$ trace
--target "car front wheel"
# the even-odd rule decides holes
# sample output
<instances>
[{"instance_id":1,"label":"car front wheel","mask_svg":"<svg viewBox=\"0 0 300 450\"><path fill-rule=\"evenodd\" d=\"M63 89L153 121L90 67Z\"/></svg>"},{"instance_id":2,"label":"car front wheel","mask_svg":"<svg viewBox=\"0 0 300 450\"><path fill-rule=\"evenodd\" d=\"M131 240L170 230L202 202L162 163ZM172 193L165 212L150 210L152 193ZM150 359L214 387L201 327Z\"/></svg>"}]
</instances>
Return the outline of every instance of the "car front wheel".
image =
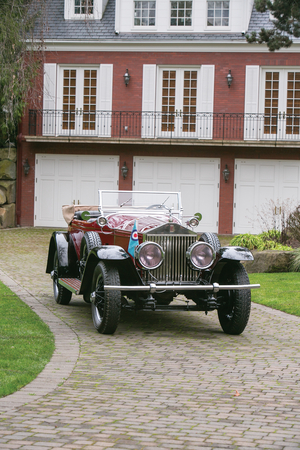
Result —
<instances>
[{"instance_id":1,"label":"car front wheel","mask_svg":"<svg viewBox=\"0 0 300 450\"><path fill-rule=\"evenodd\" d=\"M106 262L100 261L97 265L94 272L92 283L92 291L94 294L94 298L92 302L92 316L94 325L97 331L103 334L113 334L117 327L120 319L121 309L121 291L118 290L114 291L104 291L104 285L113 285L120 286L120 279L118 271L110 262Z\"/></svg>"},{"instance_id":2,"label":"car front wheel","mask_svg":"<svg viewBox=\"0 0 300 450\"><path fill-rule=\"evenodd\" d=\"M222 328L225 333L233 335L239 335L244 331L249 319L251 307L251 291L247 289L248 290L235 290L221 291L223 299L222 304L218 310L219 321ZM238 262L226 264L221 274L220 284L237 285L245 285L249 284L249 279L246 271L242 264Z\"/></svg>"}]
</instances>

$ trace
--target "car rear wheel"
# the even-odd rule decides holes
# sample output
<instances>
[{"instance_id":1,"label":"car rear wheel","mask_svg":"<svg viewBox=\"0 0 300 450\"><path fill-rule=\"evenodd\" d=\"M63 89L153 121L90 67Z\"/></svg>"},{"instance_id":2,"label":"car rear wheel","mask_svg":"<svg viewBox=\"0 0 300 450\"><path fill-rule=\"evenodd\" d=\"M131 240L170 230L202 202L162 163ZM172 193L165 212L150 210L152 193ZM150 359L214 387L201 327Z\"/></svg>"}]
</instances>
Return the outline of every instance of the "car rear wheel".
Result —
<instances>
[{"instance_id":1,"label":"car rear wheel","mask_svg":"<svg viewBox=\"0 0 300 450\"><path fill-rule=\"evenodd\" d=\"M91 305L93 322L96 329L99 333L106 334L113 334L117 328L120 319L121 309L121 291L118 290L114 291L104 291L104 285L113 285L120 286L120 279L118 271L110 262L106 262L100 261L97 265L93 274L92 287L92 292L95 292L95 296Z\"/></svg>"},{"instance_id":2,"label":"car rear wheel","mask_svg":"<svg viewBox=\"0 0 300 450\"><path fill-rule=\"evenodd\" d=\"M218 251L221 247L221 245L218 237L216 234L208 232L206 232L201 235L200 240L201 241L205 242L211 245L215 251Z\"/></svg>"},{"instance_id":3,"label":"car rear wheel","mask_svg":"<svg viewBox=\"0 0 300 450\"><path fill-rule=\"evenodd\" d=\"M58 256L57 251L56 249L54 256L53 268L54 272L53 277L53 286L54 298L56 302L56 303L60 304L65 305L69 304L70 301L72 296L72 292L65 288L61 285L58 282Z\"/></svg>"},{"instance_id":4,"label":"car rear wheel","mask_svg":"<svg viewBox=\"0 0 300 450\"><path fill-rule=\"evenodd\" d=\"M80 253L80 277L82 278L87 258L91 250L96 247L100 247L102 244L100 236L96 232L90 231L91 232L86 232L83 237L81 242ZM90 303L90 291L88 291L83 294L83 298L86 303Z\"/></svg>"},{"instance_id":5,"label":"car rear wheel","mask_svg":"<svg viewBox=\"0 0 300 450\"><path fill-rule=\"evenodd\" d=\"M249 319L251 307L251 291L247 289L248 290L235 290L221 291L223 298L222 306L218 310L219 321L222 328L225 333L233 335L239 335L244 331ZM224 268L221 274L220 280L220 284L237 285L242 285L249 284L249 279L246 271L242 264L238 262L233 263L228 263Z\"/></svg>"}]
</instances>

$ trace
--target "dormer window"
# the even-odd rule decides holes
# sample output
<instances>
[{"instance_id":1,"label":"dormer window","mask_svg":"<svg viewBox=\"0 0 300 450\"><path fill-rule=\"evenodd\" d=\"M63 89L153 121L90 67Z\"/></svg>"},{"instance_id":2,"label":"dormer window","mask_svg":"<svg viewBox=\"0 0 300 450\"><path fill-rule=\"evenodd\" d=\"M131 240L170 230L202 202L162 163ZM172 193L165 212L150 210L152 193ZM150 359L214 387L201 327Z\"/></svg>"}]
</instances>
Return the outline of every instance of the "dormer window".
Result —
<instances>
[{"instance_id":1,"label":"dormer window","mask_svg":"<svg viewBox=\"0 0 300 450\"><path fill-rule=\"evenodd\" d=\"M207 26L210 27L228 27L229 25L229 1L207 1Z\"/></svg>"},{"instance_id":2,"label":"dormer window","mask_svg":"<svg viewBox=\"0 0 300 450\"><path fill-rule=\"evenodd\" d=\"M170 25L173 26L191 26L192 24L192 1L171 1L171 10Z\"/></svg>"},{"instance_id":3,"label":"dormer window","mask_svg":"<svg viewBox=\"0 0 300 450\"><path fill-rule=\"evenodd\" d=\"M134 1L134 26L155 26L156 8L156 2L154 1Z\"/></svg>"},{"instance_id":4,"label":"dormer window","mask_svg":"<svg viewBox=\"0 0 300 450\"><path fill-rule=\"evenodd\" d=\"M93 0L75 0L74 7L74 14L77 15L82 15L93 14L94 4Z\"/></svg>"}]
</instances>

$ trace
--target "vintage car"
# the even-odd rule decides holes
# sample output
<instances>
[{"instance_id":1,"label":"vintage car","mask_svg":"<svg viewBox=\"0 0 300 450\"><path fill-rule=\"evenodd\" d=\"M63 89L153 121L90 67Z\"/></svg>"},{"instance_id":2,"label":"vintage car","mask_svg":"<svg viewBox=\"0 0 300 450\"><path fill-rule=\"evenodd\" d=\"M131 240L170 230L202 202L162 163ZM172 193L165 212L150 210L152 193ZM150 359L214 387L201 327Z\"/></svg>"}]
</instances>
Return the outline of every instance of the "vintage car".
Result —
<instances>
[{"instance_id":1,"label":"vintage car","mask_svg":"<svg viewBox=\"0 0 300 450\"><path fill-rule=\"evenodd\" d=\"M180 192L109 191L101 190L99 194L99 205L94 206L74 205L63 207L63 214L68 226L68 231L64 232L58 231L53 233L50 242L46 272L52 275L55 302L66 306L70 301L72 294L83 295L83 299L91 304L93 323L98 332L106 334L114 334L120 319L121 309L160 311L177 310L210 312L217 309L220 323L224 333L236 335L242 333L246 326L249 318L251 305L251 289L260 285L250 285L247 273L240 261L252 260L253 256L248 249L240 247L221 247L217 235L208 232L200 234L192 230L199 226L200 212L188 219L183 216Z\"/></svg>"}]
</instances>

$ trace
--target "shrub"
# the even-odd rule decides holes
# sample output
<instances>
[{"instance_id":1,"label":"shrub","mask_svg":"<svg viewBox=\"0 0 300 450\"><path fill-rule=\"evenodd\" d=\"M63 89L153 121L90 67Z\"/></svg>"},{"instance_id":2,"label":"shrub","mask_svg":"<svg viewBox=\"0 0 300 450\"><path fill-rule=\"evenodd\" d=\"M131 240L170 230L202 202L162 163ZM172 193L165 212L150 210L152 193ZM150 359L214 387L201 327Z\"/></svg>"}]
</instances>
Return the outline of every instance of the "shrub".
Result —
<instances>
[{"instance_id":1,"label":"shrub","mask_svg":"<svg viewBox=\"0 0 300 450\"><path fill-rule=\"evenodd\" d=\"M289 215L287 223L288 229L288 233L291 238L296 240L300 242L300 206L299 206Z\"/></svg>"},{"instance_id":2,"label":"shrub","mask_svg":"<svg viewBox=\"0 0 300 450\"><path fill-rule=\"evenodd\" d=\"M230 245L237 246L245 247L251 250L257 249L261 251L266 250L292 251L291 247L284 245L280 243L281 235L280 230L269 230L269 231L262 233L258 235L253 235L249 233L245 234L237 235L231 240Z\"/></svg>"}]
</instances>

